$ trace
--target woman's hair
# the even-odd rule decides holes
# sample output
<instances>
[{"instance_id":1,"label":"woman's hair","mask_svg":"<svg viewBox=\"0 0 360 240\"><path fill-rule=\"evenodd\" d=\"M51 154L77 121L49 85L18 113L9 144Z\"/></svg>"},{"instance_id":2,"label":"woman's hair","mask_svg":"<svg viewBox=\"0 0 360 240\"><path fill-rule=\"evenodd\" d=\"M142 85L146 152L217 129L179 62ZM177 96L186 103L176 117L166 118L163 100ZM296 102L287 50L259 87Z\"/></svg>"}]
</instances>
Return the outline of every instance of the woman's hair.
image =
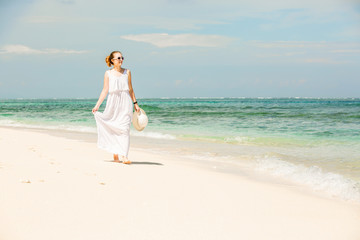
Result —
<instances>
[{"instance_id":1,"label":"woman's hair","mask_svg":"<svg viewBox=\"0 0 360 240\"><path fill-rule=\"evenodd\" d=\"M121 55L123 54L119 51L114 51L110 53L110 55L105 58L105 61L108 67L112 67L110 66L113 65L112 60L114 58L114 54L116 53L120 53Z\"/></svg>"}]
</instances>

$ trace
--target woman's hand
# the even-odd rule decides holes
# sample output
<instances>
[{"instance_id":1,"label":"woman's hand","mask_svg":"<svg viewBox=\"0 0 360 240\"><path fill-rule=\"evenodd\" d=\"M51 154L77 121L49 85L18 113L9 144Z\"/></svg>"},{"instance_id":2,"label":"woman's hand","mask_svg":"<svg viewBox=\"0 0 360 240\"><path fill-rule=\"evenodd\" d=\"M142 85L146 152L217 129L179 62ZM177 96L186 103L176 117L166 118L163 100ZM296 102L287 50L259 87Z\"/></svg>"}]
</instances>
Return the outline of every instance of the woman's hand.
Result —
<instances>
[{"instance_id":1,"label":"woman's hand","mask_svg":"<svg viewBox=\"0 0 360 240\"><path fill-rule=\"evenodd\" d=\"M97 106L96 106L92 109L92 113L96 113L94 112L98 111L99 107Z\"/></svg>"},{"instance_id":2,"label":"woman's hand","mask_svg":"<svg viewBox=\"0 0 360 240\"><path fill-rule=\"evenodd\" d=\"M134 107L136 112L139 112L140 110L140 108L137 103L134 105Z\"/></svg>"}]
</instances>

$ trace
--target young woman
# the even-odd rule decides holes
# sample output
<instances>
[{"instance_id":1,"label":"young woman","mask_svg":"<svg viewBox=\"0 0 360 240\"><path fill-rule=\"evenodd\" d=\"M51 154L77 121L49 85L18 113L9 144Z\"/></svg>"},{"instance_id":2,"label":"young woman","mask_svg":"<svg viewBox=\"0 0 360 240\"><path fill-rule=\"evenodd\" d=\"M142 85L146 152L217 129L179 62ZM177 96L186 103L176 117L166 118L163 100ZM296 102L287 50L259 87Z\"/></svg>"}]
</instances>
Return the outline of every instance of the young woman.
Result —
<instances>
[{"instance_id":1,"label":"young woman","mask_svg":"<svg viewBox=\"0 0 360 240\"><path fill-rule=\"evenodd\" d=\"M120 51L114 51L104 59L110 68L113 64L113 68L105 72L103 89L95 107L92 109L96 122L98 134L98 140L97 145L100 148L113 153L115 163L116 162L122 162L129 165L132 162L128 160L128 154L130 142L130 125L132 120L133 104L136 112L140 111L140 108L137 103L131 80L131 74L129 69L122 68L122 64L124 59ZM104 112L97 112L100 106L107 95L108 95L106 105Z\"/></svg>"}]
</instances>

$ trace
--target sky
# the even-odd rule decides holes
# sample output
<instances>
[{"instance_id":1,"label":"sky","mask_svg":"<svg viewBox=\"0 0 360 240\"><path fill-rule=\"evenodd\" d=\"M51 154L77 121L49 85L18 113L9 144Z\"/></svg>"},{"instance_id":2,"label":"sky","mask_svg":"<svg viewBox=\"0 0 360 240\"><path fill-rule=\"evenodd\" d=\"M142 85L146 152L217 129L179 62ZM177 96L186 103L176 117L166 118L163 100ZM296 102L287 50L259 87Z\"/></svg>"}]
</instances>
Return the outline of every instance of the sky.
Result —
<instances>
[{"instance_id":1,"label":"sky","mask_svg":"<svg viewBox=\"0 0 360 240\"><path fill-rule=\"evenodd\" d=\"M178 97L339 97L360 97L360 0L225 0L221 1L207 0L136 0L130 1L112 0L0 0L0 98L98 98L103 86L104 72L109 69L105 62L105 57L115 50L120 50L125 58L123 67L131 70L133 87L137 98Z\"/></svg>"}]
</instances>

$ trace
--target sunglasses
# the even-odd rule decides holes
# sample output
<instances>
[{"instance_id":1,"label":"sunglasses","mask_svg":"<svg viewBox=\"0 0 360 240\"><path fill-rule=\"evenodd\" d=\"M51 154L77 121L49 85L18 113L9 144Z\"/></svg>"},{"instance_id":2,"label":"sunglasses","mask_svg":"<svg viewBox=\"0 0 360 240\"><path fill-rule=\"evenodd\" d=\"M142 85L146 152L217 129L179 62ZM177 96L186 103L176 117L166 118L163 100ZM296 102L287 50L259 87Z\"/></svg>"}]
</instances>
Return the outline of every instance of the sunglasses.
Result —
<instances>
[{"instance_id":1,"label":"sunglasses","mask_svg":"<svg viewBox=\"0 0 360 240\"><path fill-rule=\"evenodd\" d=\"M124 57L120 57L116 58L114 58L112 59L119 60L124 60Z\"/></svg>"}]
</instances>

